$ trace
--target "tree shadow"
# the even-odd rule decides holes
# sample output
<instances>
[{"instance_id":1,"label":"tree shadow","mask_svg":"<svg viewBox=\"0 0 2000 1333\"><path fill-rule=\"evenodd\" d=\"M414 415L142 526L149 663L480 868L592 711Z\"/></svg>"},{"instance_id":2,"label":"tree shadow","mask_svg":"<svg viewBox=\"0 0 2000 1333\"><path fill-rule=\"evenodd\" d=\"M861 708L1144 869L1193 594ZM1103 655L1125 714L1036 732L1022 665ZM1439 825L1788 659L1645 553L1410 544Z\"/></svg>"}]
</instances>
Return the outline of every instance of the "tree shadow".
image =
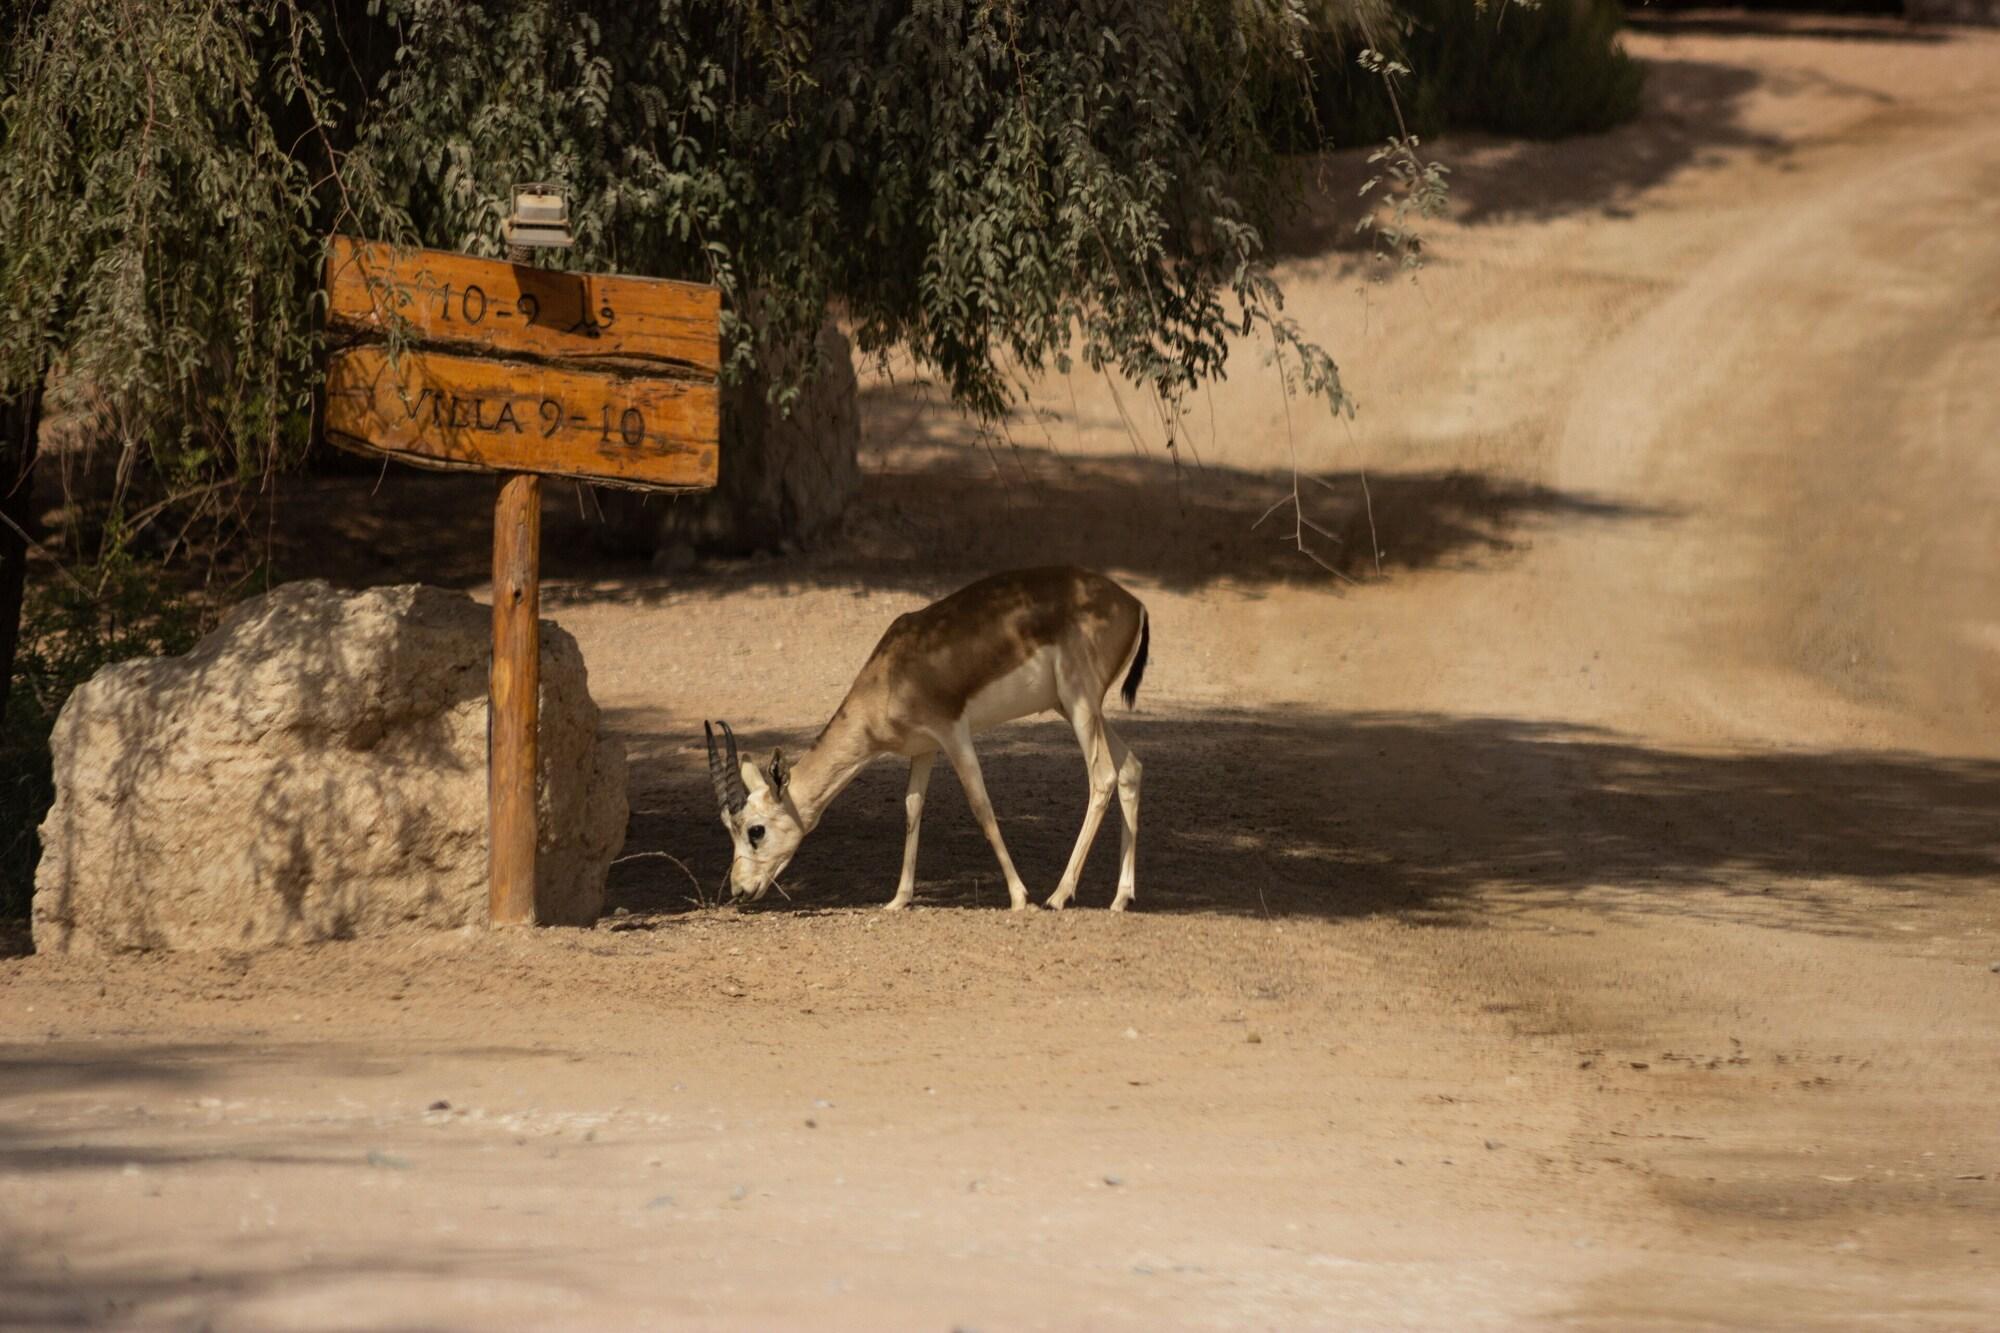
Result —
<instances>
[{"instance_id":1,"label":"tree shadow","mask_svg":"<svg viewBox=\"0 0 2000 1333\"><path fill-rule=\"evenodd\" d=\"M1624 216L1633 198L1726 151L1747 150L1775 159L1789 150L1783 139L1750 129L1742 119L1748 97L1773 81L1804 77L1687 58L1644 59L1646 74L1641 115L1629 124L1604 132L1549 143L1458 130L1423 151L1450 166L1451 218L1463 225L1549 220L1578 213ZM1377 244L1372 234L1355 228L1365 213L1359 187L1380 170L1356 149L1301 160L1298 164L1299 203L1274 232L1273 255L1289 260L1335 259L1343 270L1360 267Z\"/></svg>"},{"instance_id":2,"label":"tree shadow","mask_svg":"<svg viewBox=\"0 0 2000 1333\"><path fill-rule=\"evenodd\" d=\"M1138 910L1338 918L1384 914L1441 924L1488 924L1520 907L1586 899L1606 912L1731 917L1755 904L1777 905L1792 928L1848 934L1881 929L1884 904L2000 884L2000 761L1857 752L1695 753L1654 748L1608 732L1507 719L1415 714L1342 714L1296 709L1283 712L1236 710L1177 717L1115 714L1112 722L1146 763ZM1039 897L1051 890L1075 838L1084 803L1083 766L1067 728L1053 721L1001 729L981 739L981 761L1012 854ZM792 904L766 899L768 910L878 906L892 895L901 850L903 765L884 761L865 772L808 840L786 878ZM715 816L697 728L682 736L632 737L635 800L628 850L670 850L704 886L720 882L730 851ZM992 856L942 764L926 807L917 902L924 907L1003 907L1007 899ZM687 911L698 895L682 872L640 860L614 868L609 901L637 912ZM1115 881L1119 821L1114 807L1093 851L1078 901L1102 908ZM797 742L801 737L745 737L746 743Z\"/></svg>"},{"instance_id":3,"label":"tree shadow","mask_svg":"<svg viewBox=\"0 0 2000 1333\"><path fill-rule=\"evenodd\" d=\"M1762 0L1758 8L1731 9L1679 0L1649 0L1645 9L1626 13L1627 28L1646 33L1827 40L1884 43L1938 44L1952 40L1952 33L1914 25L1902 18L1902 0L1870 0L1864 3L1827 4L1822 0L1799 0L1791 5Z\"/></svg>"},{"instance_id":4,"label":"tree shadow","mask_svg":"<svg viewBox=\"0 0 2000 1333\"><path fill-rule=\"evenodd\" d=\"M213 1253L197 1268L172 1270L141 1256L117 1264L93 1260L82 1273L72 1273L66 1261L47 1262L48 1244L29 1245L0 1233L0 1329L39 1330L106 1326L202 1329L240 1325L244 1312L316 1287L338 1288L400 1280L432 1283L444 1290L487 1279L494 1272L519 1273L525 1264L538 1273L548 1268L544 1256L525 1248L431 1242L417 1253L386 1239L374 1252L342 1261L288 1259L268 1253L269 1243L252 1244ZM78 1236L71 1248L89 1253L93 1242Z\"/></svg>"},{"instance_id":5,"label":"tree shadow","mask_svg":"<svg viewBox=\"0 0 2000 1333\"><path fill-rule=\"evenodd\" d=\"M553 485L544 501L543 576L547 603L658 601L670 594L724 596L752 587L884 587L935 593L992 570L1064 562L1125 572L1180 590L1227 582L1237 585L1326 584L1338 573L1356 581L1402 570L1473 567L1517 549L1548 523L1668 520L1670 513L1473 471L1313 472L1300 481L1309 556L1298 551L1289 501L1292 477L1150 455L1072 458L1035 448L989 453L956 438L973 427L933 412L921 443L872 459L866 485L835 535L786 558L716 559L669 576L655 573L648 562L607 552L588 498ZM489 579L491 483L425 475L396 475L372 496L334 479L316 478L287 521L278 566L286 578L317 577L352 586L417 579L446 586L473 587ZM869 412L916 404L916 389L882 387L863 392Z\"/></svg>"},{"instance_id":6,"label":"tree shadow","mask_svg":"<svg viewBox=\"0 0 2000 1333\"><path fill-rule=\"evenodd\" d=\"M52 1045L40 1042L0 1043L0 1110L12 1111L8 1103L72 1095L108 1096L113 1088L154 1101L179 1097L218 1081L218 1072L237 1075L249 1069L296 1069L308 1063L317 1075L332 1079L397 1075L416 1062L417 1057L396 1052L385 1056L377 1047L351 1048L336 1044L262 1040L254 1042L100 1042L92 1040ZM505 1060L550 1057L548 1046L453 1041L449 1051L455 1058ZM214 954L207 961L218 970L234 964L247 966L248 954Z\"/></svg>"},{"instance_id":7,"label":"tree shadow","mask_svg":"<svg viewBox=\"0 0 2000 1333\"><path fill-rule=\"evenodd\" d=\"M1633 122L1607 131L1549 143L1456 130L1424 152L1449 165L1453 220L1463 225L1546 220L1581 213L1627 217L1635 197L1727 152L1746 151L1768 160L1782 160L1793 148L1786 138L1751 128L1745 118L1754 94L1837 93L1882 105L1892 100L1885 94L1806 69L1764 68L1672 56L1641 57L1646 74L1641 113ZM1358 190L1379 169L1362 151L1351 149L1302 159L1296 164L1299 204L1274 232L1272 254L1286 260L1331 260L1343 272L1366 264L1377 241L1355 226L1365 213ZM1881 17L1734 11L1656 12L1629 14L1628 26L1647 35L1835 40L1858 43L1939 45L1962 39L1957 34Z\"/></svg>"},{"instance_id":8,"label":"tree shadow","mask_svg":"<svg viewBox=\"0 0 2000 1333\"><path fill-rule=\"evenodd\" d=\"M188 1044L167 1052L148 1047L55 1051L36 1045L0 1045L0 1108L15 1100L89 1093L116 1087L134 1091L152 1100L182 1094L206 1081L205 1061L232 1052L214 1044Z\"/></svg>"},{"instance_id":9,"label":"tree shadow","mask_svg":"<svg viewBox=\"0 0 2000 1333\"><path fill-rule=\"evenodd\" d=\"M276 581L321 577L338 587L359 588L414 581L463 590L489 582L492 571L492 523L498 482L492 477L429 471L383 461L358 468L342 455L328 457L317 470L274 480L266 562ZM559 559L575 487L567 483L543 486L544 543Z\"/></svg>"},{"instance_id":10,"label":"tree shadow","mask_svg":"<svg viewBox=\"0 0 2000 1333\"><path fill-rule=\"evenodd\" d=\"M416 1248L386 1238L365 1252L338 1258L300 1255L302 1236L248 1238L241 1244L204 1250L198 1264L170 1263L140 1245L129 1257L107 1255L102 1238L75 1233L55 1217L0 1220L0 1328L40 1329L102 1325L201 1328L239 1324L246 1312L275 1299L296 1299L302 1292L410 1280L444 1289L496 1273L543 1275L549 1272L548 1256L526 1248L434 1240ZM377 1170L357 1153L316 1151L308 1147L251 1147L227 1154L148 1151L127 1147L113 1151L83 1148L7 1151L0 1168L12 1172L64 1169L103 1174L136 1167L141 1178L185 1180L186 1173L222 1162L251 1168L308 1168L336 1183L344 1174Z\"/></svg>"},{"instance_id":11,"label":"tree shadow","mask_svg":"<svg viewBox=\"0 0 2000 1333\"><path fill-rule=\"evenodd\" d=\"M370 1149L380 1121L233 1115L218 1123L190 1103L208 1088L253 1086L266 1069L306 1070L328 1079L399 1072L403 1065L373 1049L353 1051L318 1043L89 1042L0 1044L0 1175L55 1188L54 1202L29 1214L0 1217L0 1328L37 1329L100 1325L189 1328L255 1326L252 1311L306 1294L408 1279L445 1294L471 1281L525 1280L549 1287L574 1280L550 1248L434 1237L414 1248L393 1229L344 1253L313 1253L315 1236L293 1225L201 1251L198 1263L165 1259L159 1244L86 1233L65 1220L64 1191L118 1189L134 1200L150 1195L154 1204L128 1204L139 1227L183 1219L218 1230L202 1195L182 1187L205 1174L303 1167L355 1207L367 1208L377 1197L356 1186L371 1175L428 1187L465 1181L463 1159L409 1161ZM548 1054L541 1048L452 1043L451 1055L509 1060ZM117 1142L93 1142L86 1126L111 1107Z\"/></svg>"},{"instance_id":12,"label":"tree shadow","mask_svg":"<svg viewBox=\"0 0 2000 1333\"><path fill-rule=\"evenodd\" d=\"M944 590L939 576L1063 562L1131 572L1178 591L1223 582L1252 585L1326 584L1334 571L1356 581L1378 574L1434 568L1471 568L1524 546L1537 528L1556 519L1601 521L1667 517L1665 512L1464 470L1399 473L1318 472L1301 479L1303 516L1318 530L1297 531L1289 499L1294 484L1288 476L1138 457L1127 459L1080 459L1059 464L1061 476L969 481L960 467L949 465L877 475L869 498L851 515L842 544L811 563L812 574L842 583L858 579L921 590Z\"/></svg>"}]
</instances>

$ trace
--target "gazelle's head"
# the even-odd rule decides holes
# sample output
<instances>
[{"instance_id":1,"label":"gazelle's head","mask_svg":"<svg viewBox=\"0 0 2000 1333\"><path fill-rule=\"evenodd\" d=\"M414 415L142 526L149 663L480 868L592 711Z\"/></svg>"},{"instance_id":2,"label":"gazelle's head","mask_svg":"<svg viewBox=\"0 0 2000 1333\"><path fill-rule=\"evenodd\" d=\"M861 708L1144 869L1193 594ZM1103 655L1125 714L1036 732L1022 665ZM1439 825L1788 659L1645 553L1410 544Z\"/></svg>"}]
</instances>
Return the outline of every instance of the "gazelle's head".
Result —
<instances>
[{"instance_id":1,"label":"gazelle's head","mask_svg":"<svg viewBox=\"0 0 2000 1333\"><path fill-rule=\"evenodd\" d=\"M725 722L713 726L705 722L711 776L725 829L729 832L734 849L726 886L732 901L739 904L762 898L790 862L807 830L787 790L788 768L781 750L774 750L768 770L760 769L754 762L740 759L732 730ZM726 755L718 749L714 726L720 726L726 746Z\"/></svg>"}]
</instances>

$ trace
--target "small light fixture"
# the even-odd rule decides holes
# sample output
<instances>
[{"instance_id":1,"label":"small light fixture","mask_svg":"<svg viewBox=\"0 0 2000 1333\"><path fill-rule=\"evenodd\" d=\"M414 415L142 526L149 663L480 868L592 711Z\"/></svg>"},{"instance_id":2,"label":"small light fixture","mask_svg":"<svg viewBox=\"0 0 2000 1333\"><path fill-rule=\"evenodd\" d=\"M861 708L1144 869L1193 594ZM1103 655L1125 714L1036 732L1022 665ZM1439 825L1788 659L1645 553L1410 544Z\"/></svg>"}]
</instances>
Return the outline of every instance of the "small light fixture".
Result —
<instances>
[{"instance_id":1,"label":"small light fixture","mask_svg":"<svg viewBox=\"0 0 2000 1333\"><path fill-rule=\"evenodd\" d=\"M504 224L505 241L508 246L536 247L568 247L574 243L566 197L559 185L551 183L516 184L513 188L513 211Z\"/></svg>"}]
</instances>

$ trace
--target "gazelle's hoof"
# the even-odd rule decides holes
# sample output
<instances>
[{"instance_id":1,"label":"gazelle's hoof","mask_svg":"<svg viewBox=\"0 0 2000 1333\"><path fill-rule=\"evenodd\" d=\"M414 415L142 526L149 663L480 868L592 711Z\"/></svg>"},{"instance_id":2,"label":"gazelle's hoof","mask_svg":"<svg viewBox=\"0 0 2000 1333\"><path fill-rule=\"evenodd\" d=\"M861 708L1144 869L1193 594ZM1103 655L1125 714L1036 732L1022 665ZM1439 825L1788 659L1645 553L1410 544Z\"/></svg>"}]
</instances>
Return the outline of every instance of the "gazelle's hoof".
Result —
<instances>
[{"instance_id":1,"label":"gazelle's hoof","mask_svg":"<svg viewBox=\"0 0 2000 1333\"><path fill-rule=\"evenodd\" d=\"M883 905L881 910L888 912L901 911L906 909L909 905L909 899L891 899L891 901Z\"/></svg>"}]
</instances>

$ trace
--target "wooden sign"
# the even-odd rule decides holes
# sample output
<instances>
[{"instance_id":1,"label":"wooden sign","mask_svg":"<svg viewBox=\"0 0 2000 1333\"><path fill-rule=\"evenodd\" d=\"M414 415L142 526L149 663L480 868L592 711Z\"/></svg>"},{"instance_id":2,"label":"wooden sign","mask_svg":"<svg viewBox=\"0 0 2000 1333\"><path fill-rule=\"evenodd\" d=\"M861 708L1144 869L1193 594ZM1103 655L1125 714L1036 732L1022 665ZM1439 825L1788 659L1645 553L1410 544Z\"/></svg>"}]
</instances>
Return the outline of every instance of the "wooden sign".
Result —
<instances>
[{"instance_id":1,"label":"wooden sign","mask_svg":"<svg viewBox=\"0 0 2000 1333\"><path fill-rule=\"evenodd\" d=\"M720 367L719 291L710 285L613 275L576 274L439 251L417 250L400 256L388 246L335 237L327 265L328 323L335 332L384 336L392 320L401 319L412 341L481 353L583 363L617 360L662 367L680 366L711 380Z\"/></svg>"},{"instance_id":2,"label":"wooden sign","mask_svg":"<svg viewBox=\"0 0 2000 1333\"><path fill-rule=\"evenodd\" d=\"M718 393L714 383L585 371L523 361L492 360L409 349L393 364L388 349L375 344L337 352L328 366L326 430L353 449L401 456L407 462L430 467L559 474L615 485L686 488L711 486L717 474Z\"/></svg>"},{"instance_id":3,"label":"wooden sign","mask_svg":"<svg viewBox=\"0 0 2000 1333\"><path fill-rule=\"evenodd\" d=\"M334 237L327 262L328 327L337 344L326 369L326 434L336 445L428 467L497 471L493 573L494 652L489 683L489 911L493 925L534 923L537 847L540 476L555 475L646 489L686 490L713 487L719 474L719 292L713 287L667 280L567 273L533 267L520 247L504 262L434 251L397 252L386 246Z\"/></svg>"},{"instance_id":4,"label":"wooden sign","mask_svg":"<svg viewBox=\"0 0 2000 1333\"><path fill-rule=\"evenodd\" d=\"M389 247L336 238L327 262L328 327L358 340L333 352L328 365L326 428L330 441L352 450L395 456L420 466L558 474L610 485L676 490L712 487L717 478L719 430L719 293L713 287L670 280L575 274L434 251L398 254ZM406 340L393 356L386 339L396 325Z\"/></svg>"}]
</instances>

